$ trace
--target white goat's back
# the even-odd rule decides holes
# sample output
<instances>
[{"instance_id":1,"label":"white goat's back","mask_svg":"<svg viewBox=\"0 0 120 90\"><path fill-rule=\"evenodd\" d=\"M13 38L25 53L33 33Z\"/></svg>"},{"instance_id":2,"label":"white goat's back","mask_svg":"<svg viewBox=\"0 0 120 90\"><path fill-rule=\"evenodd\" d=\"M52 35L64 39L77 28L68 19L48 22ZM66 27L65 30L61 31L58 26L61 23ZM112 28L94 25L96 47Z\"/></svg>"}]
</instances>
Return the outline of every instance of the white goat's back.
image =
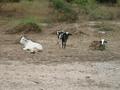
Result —
<instances>
[{"instance_id":1,"label":"white goat's back","mask_svg":"<svg viewBox=\"0 0 120 90\"><path fill-rule=\"evenodd\" d=\"M42 51L43 49L42 45L40 44L27 39L24 37L22 37L20 41L21 44L24 45L24 48L22 49L26 50L30 50L32 52Z\"/></svg>"},{"instance_id":2,"label":"white goat's back","mask_svg":"<svg viewBox=\"0 0 120 90\"><path fill-rule=\"evenodd\" d=\"M39 51L43 50L43 48L41 44L33 42L34 41L29 40L26 46L27 48L35 50L41 50Z\"/></svg>"}]
</instances>

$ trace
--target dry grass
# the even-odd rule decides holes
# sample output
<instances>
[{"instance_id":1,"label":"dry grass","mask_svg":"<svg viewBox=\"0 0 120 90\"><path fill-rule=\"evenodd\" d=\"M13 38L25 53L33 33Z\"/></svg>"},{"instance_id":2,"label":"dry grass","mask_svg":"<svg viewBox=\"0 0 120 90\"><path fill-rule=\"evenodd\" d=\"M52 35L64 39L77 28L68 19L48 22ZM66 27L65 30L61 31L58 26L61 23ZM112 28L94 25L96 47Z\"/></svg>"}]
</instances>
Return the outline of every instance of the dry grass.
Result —
<instances>
[{"instance_id":1,"label":"dry grass","mask_svg":"<svg viewBox=\"0 0 120 90\"><path fill-rule=\"evenodd\" d=\"M3 11L10 12L18 13L17 16L22 16L23 14L23 17L34 17L40 20L44 20L44 19L48 18L49 13L48 15L50 9L49 8L49 4L48 0L36 0L32 2L24 1L23 1L19 3L7 3L5 6L4 4Z\"/></svg>"},{"instance_id":2,"label":"dry grass","mask_svg":"<svg viewBox=\"0 0 120 90\"><path fill-rule=\"evenodd\" d=\"M120 14L119 7L117 6L108 6L102 5L98 5L98 7L96 9L92 10L90 10L89 15L90 20L102 20L100 19L105 20L120 20Z\"/></svg>"}]
</instances>

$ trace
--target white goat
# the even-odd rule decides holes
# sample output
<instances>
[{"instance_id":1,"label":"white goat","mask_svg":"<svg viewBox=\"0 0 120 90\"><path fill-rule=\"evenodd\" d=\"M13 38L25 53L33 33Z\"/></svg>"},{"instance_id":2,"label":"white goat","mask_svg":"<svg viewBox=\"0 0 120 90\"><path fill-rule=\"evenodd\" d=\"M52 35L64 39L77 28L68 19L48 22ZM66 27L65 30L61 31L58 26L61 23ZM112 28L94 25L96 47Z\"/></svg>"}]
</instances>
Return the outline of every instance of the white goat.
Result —
<instances>
[{"instance_id":1,"label":"white goat","mask_svg":"<svg viewBox=\"0 0 120 90\"><path fill-rule=\"evenodd\" d=\"M104 40L106 39L102 39L99 41L93 41L89 47L92 49L97 50L95 49L104 50L106 45L104 45L108 42Z\"/></svg>"},{"instance_id":2,"label":"white goat","mask_svg":"<svg viewBox=\"0 0 120 90\"><path fill-rule=\"evenodd\" d=\"M32 53L39 52L37 51L42 51L43 49L42 45L38 43L34 42L30 40L29 40L23 36L22 37L20 40L20 44L22 44L24 48L22 49L25 50L30 51Z\"/></svg>"}]
</instances>

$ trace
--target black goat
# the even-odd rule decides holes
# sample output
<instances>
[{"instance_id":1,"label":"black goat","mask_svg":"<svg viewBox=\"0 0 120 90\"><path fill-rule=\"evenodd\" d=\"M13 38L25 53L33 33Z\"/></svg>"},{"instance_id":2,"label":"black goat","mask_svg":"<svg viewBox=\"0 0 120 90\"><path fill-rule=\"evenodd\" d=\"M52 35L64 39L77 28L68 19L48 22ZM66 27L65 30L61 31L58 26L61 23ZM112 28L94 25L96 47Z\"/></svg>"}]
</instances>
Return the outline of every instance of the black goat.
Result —
<instances>
[{"instance_id":1,"label":"black goat","mask_svg":"<svg viewBox=\"0 0 120 90\"><path fill-rule=\"evenodd\" d=\"M60 41L58 41L59 45L61 45L62 48L66 48L66 44L69 36L72 35L71 33L62 31L57 31L58 40Z\"/></svg>"}]
</instances>

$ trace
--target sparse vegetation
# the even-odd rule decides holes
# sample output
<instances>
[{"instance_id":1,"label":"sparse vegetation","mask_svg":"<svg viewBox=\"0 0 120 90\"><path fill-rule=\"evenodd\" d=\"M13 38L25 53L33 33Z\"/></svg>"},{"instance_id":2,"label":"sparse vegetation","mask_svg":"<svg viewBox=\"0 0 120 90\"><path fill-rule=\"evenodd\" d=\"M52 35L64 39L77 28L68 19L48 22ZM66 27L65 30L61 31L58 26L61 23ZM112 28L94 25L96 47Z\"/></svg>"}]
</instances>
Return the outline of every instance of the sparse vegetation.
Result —
<instances>
[{"instance_id":1,"label":"sparse vegetation","mask_svg":"<svg viewBox=\"0 0 120 90\"><path fill-rule=\"evenodd\" d=\"M55 10L57 16L56 16L59 21L67 21L72 22L77 20L78 19L77 14L77 13L74 9L71 4L68 3L63 0L51 0L53 4L53 6Z\"/></svg>"},{"instance_id":2,"label":"sparse vegetation","mask_svg":"<svg viewBox=\"0 0 120 90\"><path fill-rule=\"evenodd\" d=\"M119 7L120 5L120 0L117 0L117 3Z\"/></svg>"},{"instance_id":3,"label":"sparse vegetation","mask_svg":"<svg viewBox=\"0 0 120 90\"><path fill-rule=\"evenodd\" d=\"M1 11L1 9L10 11L15 12L14 14L18 13L28 15L28 17L31 16L37 17L39 19L43 19L43 21L47 21L52 22L49 20L58 21L62 21L75 22L79 17L86 16L85 18L87 18L89 20L107 20L120 19L120 15L119 6L120 0L117 0L118 5L115 4L115 6L112 5L100 4L95 0L39 0L21 0L21 2L19 3L8 3L6 6L6 3L0 3ZM48 8L49 3L53 3L52 4L53 7ZM51 13L51 12L54 8L54 12ZM4 2L6 1L4 0L3 0ZM51 16L53 17L48 17ZM41 4L42 2L42 6ZM33 2L30 2L31 1Z\"/></svg>"},{"instance_id":4,"label":"sparse vegetation","mask_svg":"<svg viewBox=\"0 0 120 90\"><path fill-rule=\"evenodd\" d=\"M18 23L11 28L6 31L7 34L16 34L23 33L21 34L32 33L40 33L42 30L41 26L37 24L39 23L34 19L31 17L32 18L28 17L30 18L26 18L19 20L15 23Z\"/></svg>"},{"instance_id":5,"label":"sparse vegetation","mask_svg":"<svg viewBox=\"0 0 120 90\"><path fill-rule=\"evenodd\" d=\"M96 9L92 11L92 10L89 12L89 16L90 20L111 20L115 17L113 17L113 13L106 9L96 8L98 9Z\"/></svg>"},{"instance_id":6,"label":"sparse vegetation","mask_svg":"<svg viewBox=\"0 0 120 90\"><path fill-rule=\"evenodd\" d=\"M20 0L0 0L0 2L20 2Z\"/></svg>"},{"instance_id":7,"label":"sparse vegetation","mask_svg":"<svg viewBox=\"0 0 120 90\"><path fill-rule=\"evenodd\" d=\"M80 9L79 8L80 11L78 12L82 12L79 14L82 15L86 14L89 18L89 20L109 20L116 19L120 19L119 17L120 15L119 9L118 11L116 6L116 10L112 9L112 7L113 7L115 6L111 6L114 4L118 4L117 3L119 4L120 0L115 0L117 1L111 0L112 1L108 0L109 1L106 0L106 1L104 0L102 1L105 1L105 4L101 5L103 4L98 4L101 3L103 2L101 1L99 3L97 1L98 0L73 0L72 3L74 4L75 3ZM109 6L108 4L107 6L107 1L108 3L109 4L111 5ZM113 3L111 4L110 4L110 3Z\"/></svg>"},{"instance_id":8,"label":"sparse vegetation","mask_svg":"<svg viewBox=\"0 0 120 90\"><path fill-rule=\"evenodd\" d=\"M57 21L74 21L78 20L78 16L84 16L84 15L88 16L89 20L105 20L105 19L107 20L120 19L120 13L119 8L117 11L118 6L110 6L106 6L106 4L103 4L103 5L96 2L96 0L49 0L54 4L52 4L55 10L55 12L50 14L56 14L53 17L56 15L56 18L54 18L59 20ZM22 0L23 2L19 4L16 4L16 7L15 4L10 4L13 6L9 7L10 6L8 3L6 7L4 7L5 3L3 4L2 2L0 6L4 8L3 9L5 8L6 11L6 8L13 9L13 11L18 12L23 12L21 11L28 13L28 14L32 12L35 12L33 13L38 14L38 13L40 11L34 8L36 7L40 8L37 4L41 3L39 2L41 1L37 0L34 1L32 0L28 0L24 2L24 0ZM119 6L120 0L116 0ZM17 2L16 0L7 0L10 1L15 2L13 1ZM78 15L78 12L82 12L80 13ZM27 1L32 1L32 3L30 2ZM3 0L4 2L6 1L4 0ZM34 9L36 10L34 11L33 11ZM47 2L49 1L44 1ZM48 7L47 5L46 7ZM42 8L44 8L43 6ZM77 10L76 8L77 6ZM79 10L78 8L79 6ZM36 2L38 3L35 3ZM32 7L29 7L30 6ZM15 8L12 8L13 7Z\"/></svg>"},{"instance_id":9,"label":"sparse vegetation","mask_svg":"<svg viewBox=\"0 0 120 90\"><path fill-rule=\"evenodd\" d=\"M95 28L99 31L106 31L104 32L111 31L115 31L116 29L116 27L112 27L114 26L105 22L103 22L98 24L97 24L93 26Z\"/></svg>"}]
</instances>

